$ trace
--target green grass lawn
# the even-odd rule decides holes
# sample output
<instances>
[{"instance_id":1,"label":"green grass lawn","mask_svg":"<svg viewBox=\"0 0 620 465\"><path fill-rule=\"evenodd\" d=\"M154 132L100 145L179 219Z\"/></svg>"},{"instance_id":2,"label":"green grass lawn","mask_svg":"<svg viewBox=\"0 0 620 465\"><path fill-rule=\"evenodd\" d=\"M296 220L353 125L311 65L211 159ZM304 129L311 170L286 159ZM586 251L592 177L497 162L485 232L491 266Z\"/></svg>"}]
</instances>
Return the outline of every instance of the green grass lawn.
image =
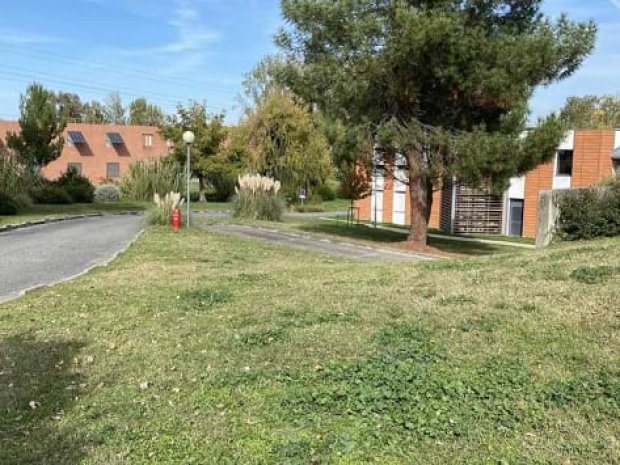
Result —
<instances>
[{"instance_id":1,"label":"green grass lawn","mask_svg":"<svg viewBox=\"0 0 620 465\"><path fill-rule=\"evenodd\" d=\"M42 219L57 218L72 215L76 215L98 213L116 213L126 211L139 211L144 210L150 205L146 202L116 202L112 203L73 204L65 205L47 205L37 204L17 215L11 216L0 216L0 225L7 224L17 224Z\"/></svg>"},{"instance_id":2,"label":"green grass lawn","mask_svg":"<svg viewBox=\"0 0 620 465\"><path fill-rule=\"evenodd\" d=\"M348 225L345 220L336 221L330 220L294 218L287 218L279 227L299 230L303 232L323 234L349 239L366 241L391 246L395 246L406 239L406 231L400 232L382 229L375 229L362 224L356 225ZM502 245L467 242L460 242L434 237L429 239L429 245L445 253L475 256L502 253L517 253L524 250Z\"/></svg>"},{"instance_id":3,"label":"green grass lawn","mask_svg":"<svg viewBox=\"0 0 620 465\"><path fill-rule=\"evenodd\" d=\"M175 233L167 228L152 228L116 262L70 283L37 292L0 307L0 463L13 465L138 464L569 464L616 464L620 462L620 325L620 239L560 246L546 250L421 264L363 264L192 230Z\"/></svg>"}]
</instances>

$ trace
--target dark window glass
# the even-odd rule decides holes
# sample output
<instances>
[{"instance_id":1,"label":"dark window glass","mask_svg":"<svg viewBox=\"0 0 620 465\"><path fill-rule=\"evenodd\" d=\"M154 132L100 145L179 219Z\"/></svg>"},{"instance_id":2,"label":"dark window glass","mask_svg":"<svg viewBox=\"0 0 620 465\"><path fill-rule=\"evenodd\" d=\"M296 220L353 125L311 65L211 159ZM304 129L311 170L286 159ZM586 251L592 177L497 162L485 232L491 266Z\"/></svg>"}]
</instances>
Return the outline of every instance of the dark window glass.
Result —
<instances>
[{"instance_id":1,"label":"dark window glass","mask_svg":"<svg viewBox=\"0 0 620 465\"><path fill-rule=\"evenodd\" d=\"M557 173L555 173L559 176L572 176L573 162L573 150L561 150L558 152Z\"/></svg>"}]
</instances>

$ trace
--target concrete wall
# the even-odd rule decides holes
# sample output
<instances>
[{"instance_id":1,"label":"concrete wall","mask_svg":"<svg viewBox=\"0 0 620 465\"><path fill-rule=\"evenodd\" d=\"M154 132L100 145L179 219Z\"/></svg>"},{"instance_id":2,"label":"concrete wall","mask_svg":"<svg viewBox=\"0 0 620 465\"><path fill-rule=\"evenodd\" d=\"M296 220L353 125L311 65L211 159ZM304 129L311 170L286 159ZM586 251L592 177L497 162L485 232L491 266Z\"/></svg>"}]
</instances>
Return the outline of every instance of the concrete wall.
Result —
<instances>
[{"instance_id":1,"label":"concrete wall","mask_svg":"<svg viewBox=\"0 0 620 465\"><path fill-rule=\"evenodd\" d=\"M540 193L537 210L536 248L543 248L549 245L553 241L559 218L559 211L558 204L560 198L570 192L570 190L545 190Z\"/></svg>"}]
</instances>

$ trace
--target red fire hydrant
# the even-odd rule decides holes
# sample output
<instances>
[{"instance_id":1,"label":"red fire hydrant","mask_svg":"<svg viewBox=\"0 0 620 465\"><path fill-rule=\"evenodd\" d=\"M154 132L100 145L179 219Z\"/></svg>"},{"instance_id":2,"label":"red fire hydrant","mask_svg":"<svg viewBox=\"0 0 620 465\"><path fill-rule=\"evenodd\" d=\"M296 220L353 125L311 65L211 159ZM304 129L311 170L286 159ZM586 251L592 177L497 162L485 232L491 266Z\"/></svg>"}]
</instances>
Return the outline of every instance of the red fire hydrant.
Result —
<instances>
[{"instance_id":1,"label":"red fire hydrant","mask_svg":"<svg viewBox=\"0 0 620 465\"><path fill-rule=\"evenodd\" d=\"M181 226L181 213L179 209L178 208L173 210L172 215L172 226L175 230L179 230Z\"/></svg>"}]
</instances>

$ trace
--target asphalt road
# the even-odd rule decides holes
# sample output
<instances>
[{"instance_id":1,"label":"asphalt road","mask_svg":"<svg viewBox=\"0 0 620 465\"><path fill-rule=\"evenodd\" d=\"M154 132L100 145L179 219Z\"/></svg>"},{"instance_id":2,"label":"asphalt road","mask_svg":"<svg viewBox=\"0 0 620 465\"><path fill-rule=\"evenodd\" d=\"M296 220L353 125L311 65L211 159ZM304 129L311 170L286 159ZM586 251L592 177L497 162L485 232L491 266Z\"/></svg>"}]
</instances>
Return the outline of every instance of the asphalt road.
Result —
<instances>
[{"instance_id":1,"label":"asphalt road","mask_svg":"<svg viewBox=\"0 0 620 465\"><path fill-rule=\"evenodd\" d=\"M142 228L143 217L123 214L107 216L81 219L36 226L0 233L0 302L19 296L21 291L66 280L95 266L107 262L132 241Z\"/></svg>"},{"instance_id":2,"label":"asphalt road","mask_svg":"<svg viewBox=\"0 0 620 465\"><path fill-rule=\"evenodd\" d=\"M429 255L377 247L318 236L242 225L228 224L208 225L208 231L217 232L230 235L260 240L274 244L304 250L326 254L363 262L404 262L433 260L437 258Z\"/></svg>"}]
</instances>

